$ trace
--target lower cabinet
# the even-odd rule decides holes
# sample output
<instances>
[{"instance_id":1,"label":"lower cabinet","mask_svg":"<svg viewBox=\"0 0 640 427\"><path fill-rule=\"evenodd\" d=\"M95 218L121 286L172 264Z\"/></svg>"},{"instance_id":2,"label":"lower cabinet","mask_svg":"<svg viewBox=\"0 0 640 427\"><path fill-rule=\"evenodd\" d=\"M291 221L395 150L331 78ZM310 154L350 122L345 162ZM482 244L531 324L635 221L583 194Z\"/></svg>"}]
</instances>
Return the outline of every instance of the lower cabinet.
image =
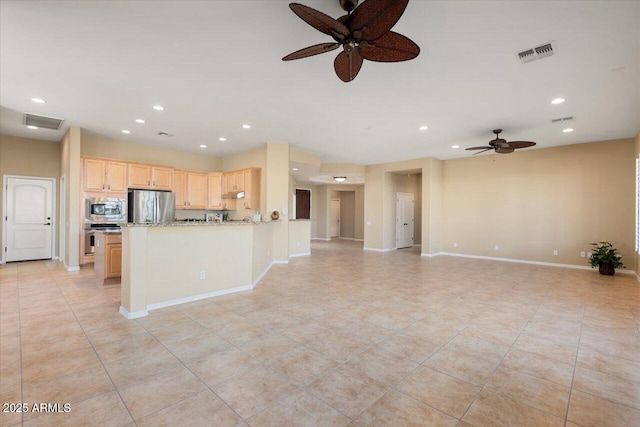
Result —
<instances>
[{"instance_id":1,"label":"lower cabinet","mask_svg":"<svg viewBox=\"0 0 640 427\"><path fill-rule=\"evenodd\" d=\"M120 277L122 270L122 239L121 234L106 234L102 232L96 232L95 237L96 244L95 249L94 271L97 279L100 284L104 284L107 279Z\"/></svg>"}]
</instances>

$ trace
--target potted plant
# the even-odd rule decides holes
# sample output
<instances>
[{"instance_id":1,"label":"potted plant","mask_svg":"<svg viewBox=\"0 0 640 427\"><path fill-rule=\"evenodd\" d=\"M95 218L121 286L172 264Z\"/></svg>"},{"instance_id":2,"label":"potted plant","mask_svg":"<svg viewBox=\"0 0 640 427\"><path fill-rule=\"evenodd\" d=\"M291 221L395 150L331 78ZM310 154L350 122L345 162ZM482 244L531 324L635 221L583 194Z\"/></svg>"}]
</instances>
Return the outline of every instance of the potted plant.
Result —
<instances>
[{"instance_id":1,"label":"potted plant","mask_svg":"<svg viewBox=\"0 0 640 427\"><path fill-rule=\"evenodd\" d=\"M598 266L600 274L607 275L614 275L615 271L615 268L626 268L621 261L621 256L611 242L604 241L590 243L594 247L592 254L589 258L589 262L593 268Z\"/></svg>"}]
</instances>

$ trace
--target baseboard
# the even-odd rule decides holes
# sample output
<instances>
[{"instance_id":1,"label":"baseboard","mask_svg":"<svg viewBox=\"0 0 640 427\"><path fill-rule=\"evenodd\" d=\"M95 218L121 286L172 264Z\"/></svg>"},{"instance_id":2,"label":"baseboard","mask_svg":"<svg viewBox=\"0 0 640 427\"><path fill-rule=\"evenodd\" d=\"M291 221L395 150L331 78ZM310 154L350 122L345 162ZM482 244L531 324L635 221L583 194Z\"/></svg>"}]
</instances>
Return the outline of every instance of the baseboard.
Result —
<instances>
[{"instance_id":1,"label":"baseboard","mask_svg":"<svg viewBox=\"0 0 640 427\"><path fill-rule=\"evenodd\" d=\"M5 261L4 260L0 260L0 265L3 264L5 264Z\"/></svg>"},{"instance_id":2,"label":"baseboard","mask_svg":"<svg viewBox=\"0 0 640 427\"><path fill-rule=\"evenodd\" d=\"M355 238L343 237L339 237L339 240L344 240L355 241Z\"/></svg>"},{"instance_id":3,"label":"baseboard","mask_svg":"<svg viewBox=\"0 0 640 427\"><path fill-rule=\"evenodd\" d=\"M144 317L148 315L148 310L142 310L134 312L130 312L127 310L122 306L121 305L119 311L121 315L130 320L139 318Z\"/></svg>"},{"instance_id":4,"label":"baseboard","mask_svg":"<svg viewBox=\"0 0 640 427\"><path fill-rule=\"evenodd\" d=\"M384 249L372 248L365 247L362 249L366 251L383 252L389 252L397 250L396 248L388 248Z\"/></svg>"},{"instance_id":5,"label":"baseboard","mask_svg":"<svg viewBox=\"0 0 640 427\"><path fill-rule=\"evenodd\" d=\"M78 271L80 270L80 267L78 266L74 267L70 267L65 264L64 263L65 270L69 272Z\"/></svg>"},{"instance_id":6,"label":"baseboard","mask_svg":"<svg viewBox=\"0 0 640 427\"><path fill-rule=\"evenodd\" d=\"M253 281L251 286L252 286L253 289L266 274L269 271L273 264L273 262L266 267L264 271L259 274Z\"/></svg>"},{"instance_id":7,"label":"baseboard","mask_svg":"<svg viewBox=\"0 0 640 427\"><path fill-rule=\"evenodd\" d=\"M147 305L147 310L150 311L171 306L187 303L224 295L240 292L248 291L253 289L253 285L245 285L223 290L182 298L151 304Z\"/></svg>"},{"instance_id":8,"label":"baseboard","mask_svg":"<svg viewBox=\"0 0 640 427\"><path fill-rule=\"evenodd\" d=\"M272 264L287 264L290 262L287 260L276 260L272 261Z\"/></svg>"},{"instance_id":9,"label":"baseboard","mask_svg":"<svg viewBox=\"0 0 640 427\"><path fill-rule=\"evenodd\" d=\"M518 263L556 267L577 269L584 270L591 270L591 267L571 264L567 264L546 262L526 260L506 258L492 257L476 255L461 254L442 252L438 255L442 255L476 259L481 259L507 262ZM628 275L634 275L635 271L627 271L619 269L615 269L617 274Z\"/></svg>"},{"instance_id":10,"label":"baseboard","mask_svg":"<svg viewBox=\"0 0 640 427\"><path fill-rule=\"evenodd\" d=\"M432 258L433 257L444 255L445 254L441 252L437 252L437 253L430 254L426 253L421 253L421 256L424 257Z\"/></svg>"},{"instance_id":11,"label":"baseboard","mask_svg":"<svg viewBox=\"0 0 640 427\"><path fill-rule=\"evenodd\" d=\"M421 244L413 244L412 247L421 247Z\"/></svg>"},{"instance_id":12,"label":"baseboard","mask_svg":"<svg viewBox=\"0 0 640 427\"><path fill-rule=\"evenodd\" d=\"M329 241L332 239L328 238L311 238L311 240L324 241Z\"/></svg>"},{"instance_id":13,"label":"baseboard","mask_svg":"<svg viewBox=\"0 0 640 427\"><path fill-rule=\"evenodd\" d=\"M293 258L300 257L310 256L312 254L309 252L304 252L306 253L301 253L290 255L289 254L289 258Z\"/></svg>"}]
</instances>

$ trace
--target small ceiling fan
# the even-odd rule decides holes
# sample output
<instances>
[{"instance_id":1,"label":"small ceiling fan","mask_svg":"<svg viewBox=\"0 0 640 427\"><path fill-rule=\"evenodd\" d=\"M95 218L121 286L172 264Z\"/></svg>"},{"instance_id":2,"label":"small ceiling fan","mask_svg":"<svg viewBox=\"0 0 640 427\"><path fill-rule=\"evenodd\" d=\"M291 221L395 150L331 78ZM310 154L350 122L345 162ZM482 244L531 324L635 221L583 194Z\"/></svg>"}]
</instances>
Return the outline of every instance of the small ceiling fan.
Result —
<instances>
[{"instance_id":1,"label":"small ceiling fan","mask_svg":"<svg viewBox=\"0 0 640 427\"><path fill-rule=\"evenodd\" d=\"M508 142L504 139L499 137L499 135L502 131L502 129L496 129L492 131L496 136L496 138L488 143L490 146L481 146L466 148L466 150L483 150L473 154L476 155L488 151L492 149L496 152L502 154L506 154L514 152L515 149L518 149L530 147L536 145L536 142L524 141L514 141Z\"/></svg>"},{"instance_id":2,"label":"small ceiling fan","mask_svg":"<svg viewBox=\"0 0 640 427\"><path fill-rule=\"evenodd\" d=\"M302 4L292 3L289 6L293 12L307 23L319 31L332 37L334 42L317 44L294 52L284 57L283 61L299 59L335 50L342 46L343 50L334 60L334 69L339 78L345 82L350 82L357 76L363 64L363 59L379 62L397 62L410 60L418 56L420 49L413 41L403 35L390 31L403 14L410 0L367 0L357 7L359 0L339 0L341 6L348 14L336 19Z\"/></svg>"}]
</instances>

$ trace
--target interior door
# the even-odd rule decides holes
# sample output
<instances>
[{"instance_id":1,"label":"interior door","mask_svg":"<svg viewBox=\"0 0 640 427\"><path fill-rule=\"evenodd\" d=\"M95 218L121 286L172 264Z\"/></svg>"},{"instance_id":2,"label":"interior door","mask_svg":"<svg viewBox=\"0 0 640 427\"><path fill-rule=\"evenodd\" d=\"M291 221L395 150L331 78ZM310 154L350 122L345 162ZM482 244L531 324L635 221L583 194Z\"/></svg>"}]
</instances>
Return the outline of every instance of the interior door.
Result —
<instances>
[{"instance_id":1,"label":"interior door","mask_svg":"<svg viewBox=\"0 0 640 427\"><path fill-rule=\"evenodd\" d=\"M411 247L413 246L414 234L414 198L413 194L403 193L397 193L397 202L396 215L397 219L396 236L396 249Z\"/></svg>"},{"instance_id":2,"label":"interior door","mask_svg":"<svg viewBox=\"0 0 640 427\"><path fill-rule=\"evenodd\" d=\"M52 258L53 220L53 181L49 179L25 178L17 178L9 177L7 181L6 210L6 262Z\"/></svg>"},{"instance_id":3,"label":"interior door","mask_svg":"<svg viewBox=\"0 0 640 427\"><path fill-rule=\"evenodd\" d=\"M331 206L330 237L340 237L340 199L335 199L331 201Z\"/></svg>"},{"instance_id":4,"label":"interior door","mask_svg":"<svg viewBox=\"0 0 640 427\"><path fill-rule=\"evenodd\" d=\"M296 200L296 219L310 219L310 203L311 199L310 190L297 189L295 190Z\"/></svg>"}]
</instances>

